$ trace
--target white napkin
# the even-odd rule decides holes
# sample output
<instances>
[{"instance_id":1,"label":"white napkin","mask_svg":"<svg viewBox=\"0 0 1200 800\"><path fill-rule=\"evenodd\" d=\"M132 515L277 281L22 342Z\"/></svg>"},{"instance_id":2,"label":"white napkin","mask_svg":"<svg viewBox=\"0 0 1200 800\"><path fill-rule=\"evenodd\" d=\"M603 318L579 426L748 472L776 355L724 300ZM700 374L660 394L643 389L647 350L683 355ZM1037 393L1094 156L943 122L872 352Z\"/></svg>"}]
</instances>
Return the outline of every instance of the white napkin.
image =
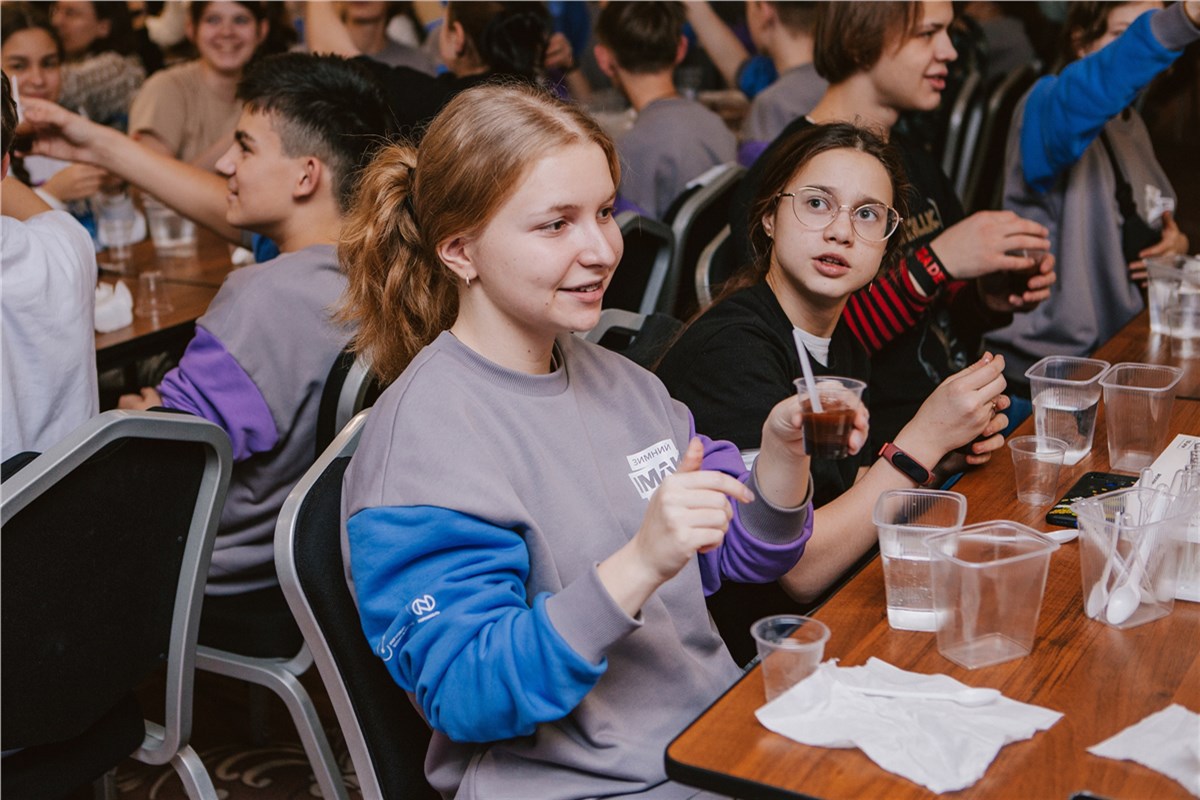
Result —
<instances>
[{"instance_id":1,"label":"white napkin","mask_svg":"<svg viewBox=\"0 0 1200 800\"><path fill-rule=\"evenodd\" d=\"M95 292L94 328L97 332L106 333L130 325L133 320L131 292L123 281L117 281L115 285L102 282L98 283Z\"/></svg>"},{"instance_id":2,"label":"white napkin","mask_svg":"<svg viewBox=\"0 0 1200 800\"><path fill-rule=\"evenodd\" d=\"M231 255L231 263L237 266L243 266L255 263L255 257L252 251L243 247L237 247Z\"/></svg>"},{"instance_id":3,"label":"white napkin","mask_svg":"<svg viewBox=\"0 0 1200 800\"><path fill-rule=\"evenodd\" d=\"M857 747L883 769L922 785L936 793L960 790L978 782L1003 745L1031 737L1036 731L1050 728L1063 714L1003 697L988 705L969 707L947 700L869 696L845 688L844 684L943 692L969 688L946 675L927 675L905 671L873 657L862 667L838 668L834 659L821 664L816 672L755 712L764 727L806 745L842 748Z\"/></svg>"},{"instance_id":4,"label":"white napkin","mask_svg":"<svg viewBox=\"0 0 1200 800\"><path fill-rule=\"evenodd\" d=\"M1098 744L1088 748L1088 752L1098 756L1119 760L1131 760L1164 774L1178 782L1193 795L1200 796L1200 715L1178 704L1172 704Z\"/></svg>"}]
</instances>

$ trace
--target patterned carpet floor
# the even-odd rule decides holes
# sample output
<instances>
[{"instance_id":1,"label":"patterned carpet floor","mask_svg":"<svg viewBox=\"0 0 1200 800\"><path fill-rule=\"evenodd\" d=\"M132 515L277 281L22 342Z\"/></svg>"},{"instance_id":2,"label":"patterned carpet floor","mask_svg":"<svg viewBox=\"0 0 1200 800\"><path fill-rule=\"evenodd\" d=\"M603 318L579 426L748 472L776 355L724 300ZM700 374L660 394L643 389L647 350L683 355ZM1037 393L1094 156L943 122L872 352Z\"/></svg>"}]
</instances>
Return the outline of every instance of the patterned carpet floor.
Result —
<instances>
[{"instance_id":1,"label":"patterned carpet floor","mask_svg":"<svg viewBox=\"0 0 1200 800\"><path fill-rule=\"evenodd\" d=\"M282 701L270 693L228 678L198 671L196 678L192 744L203 762L221 800L310 800L321 797L297 734ZM170 766L151 766L129 759L118 768L116 781L121 800L186 800L183 784ZM340 765L351 800L363 800L330 704L314 668L300 680L312 696ZM162 685L153 681L139 693L147 718L155 719L161 705ZM265 737L256 742L251 721L251 692L260 693L255 700L265 711Z\"/></svg>"}]
</instances>

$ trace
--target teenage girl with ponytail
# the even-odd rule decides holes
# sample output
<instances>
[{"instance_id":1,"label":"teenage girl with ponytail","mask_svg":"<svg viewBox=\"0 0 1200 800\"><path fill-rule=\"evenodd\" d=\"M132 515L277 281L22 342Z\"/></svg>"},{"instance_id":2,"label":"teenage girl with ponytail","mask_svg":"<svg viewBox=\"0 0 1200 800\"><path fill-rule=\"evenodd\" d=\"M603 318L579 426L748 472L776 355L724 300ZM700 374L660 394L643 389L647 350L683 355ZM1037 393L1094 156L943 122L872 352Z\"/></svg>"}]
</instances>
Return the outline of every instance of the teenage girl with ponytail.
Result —
<instances>
[{"instance_id":1,"label":"teenage girl with ponytail","mask_svg":"<svg viewBox=\"0 0 1200 800\"><path fill-rule=\"evenodd\" d=\"M772 581L797 561L811 532L810 482L796 397L779 402L763 424L761 456L748 475L736 447L696 434L690 412L635 363L571 334L597 324L603 294L624 248L612 211L619 170L613 142L583 113L529 86L483 86L461 92L434 120L418 147L391 145L369 167L339 248L350 281L342 316L357 325L356 344L390 385L373 409L343 485L349 574L367 637L399 685L409 692L435 733L425 768L432 785L446 797L691 797L695 792L666 782L661 754L672 737L741 674L705 611L704 598L727 581ZM860 407L852 440L855 450L865 441L866 417Z\"/></svg>"}]
</instances>

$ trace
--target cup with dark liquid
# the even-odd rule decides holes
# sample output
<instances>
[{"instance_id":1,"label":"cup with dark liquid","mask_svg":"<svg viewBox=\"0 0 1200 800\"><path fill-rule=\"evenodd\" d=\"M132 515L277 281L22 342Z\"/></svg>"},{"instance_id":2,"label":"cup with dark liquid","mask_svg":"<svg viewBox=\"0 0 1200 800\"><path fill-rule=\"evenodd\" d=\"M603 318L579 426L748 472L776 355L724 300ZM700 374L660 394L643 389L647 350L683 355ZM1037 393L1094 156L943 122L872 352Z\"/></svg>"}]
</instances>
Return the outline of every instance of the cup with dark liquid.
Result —
<instances>
[{"instance_id":1,"label":"cup with dark liquid","mask_svg":"<svg viewBox=\"0 0 1200 800\"><path fill-rule=\"evenodd\" d=\"M803 415L802 422L806 452L810 457L833 460L845 458L850 455L850 435L854 428L854 420L866 385L863 381L851 378L832 376L821 376L816 379L816 391L822 408L821 412L814 412L807 385L803 378L795 380Z\"/></svg>"},{"instance_id":2,"label":"cup with dark liquid","mask_svg":"<svg viewBox=\"0 0 1200 800\"><path fill-rule=\"evenodd\" d=\"M1019 248L1006 251L1006 255L1033 259L1033 266L1016 270L1007 270L988 274L983 277L985 291L998 294L1003 292L1009 295L1023 295L1028 289L1028 280L1040 273L1041 265L1047 254L1046 250L1027 248Z\"/></svg>"}]
</instances>

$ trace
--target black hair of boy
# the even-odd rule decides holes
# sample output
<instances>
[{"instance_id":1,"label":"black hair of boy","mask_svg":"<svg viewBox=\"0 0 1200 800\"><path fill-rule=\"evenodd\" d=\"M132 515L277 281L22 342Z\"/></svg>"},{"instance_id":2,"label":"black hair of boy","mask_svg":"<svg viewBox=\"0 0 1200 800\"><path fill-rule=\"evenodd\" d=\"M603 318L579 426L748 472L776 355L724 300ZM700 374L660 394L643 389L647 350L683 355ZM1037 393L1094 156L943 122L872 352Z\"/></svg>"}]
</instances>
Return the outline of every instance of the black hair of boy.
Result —
<instances>
[{"instance_id":1,"label":"black hair of boy","mask_svg":"<svg viewBox=\"0 0 1200 800\"><path fill-rule=\"evenodd\" d=\"M18 122L15 101L12 95L11 85L7 74L0 71L2 78L2 143L2 149L0 155L9 155L13 144L14 132Z\"/></svg>"},{"instance_id":2,"label":"black hair of boy","mask_svg":"<svg viewBox=\"0 0 1200 800\"><path fill-rule=\"evenodd\" d=\"M250 67L238 87L238 95L248 112L272 115L272 127L280 138L283 151L288 157L315 156L332 170L332 184L342 213L349 210L359 174L390 131L392 119L380 86L371 73L357 63L337 56L299 53L285 53L262 59Z\"/></svg>"},{"instance_id":3,"label":"black hair of boy","mask_svg":"<svg viewBox=\"0 0 1200 800\"><path fill-rule=\"evenodd\" d=\"M673 68L686 17L682 3L675 2L609 2L598 14L595 30L597 41L610 50L621 69L634 74L652 74Z\"/></svg>"}]
</instances>

